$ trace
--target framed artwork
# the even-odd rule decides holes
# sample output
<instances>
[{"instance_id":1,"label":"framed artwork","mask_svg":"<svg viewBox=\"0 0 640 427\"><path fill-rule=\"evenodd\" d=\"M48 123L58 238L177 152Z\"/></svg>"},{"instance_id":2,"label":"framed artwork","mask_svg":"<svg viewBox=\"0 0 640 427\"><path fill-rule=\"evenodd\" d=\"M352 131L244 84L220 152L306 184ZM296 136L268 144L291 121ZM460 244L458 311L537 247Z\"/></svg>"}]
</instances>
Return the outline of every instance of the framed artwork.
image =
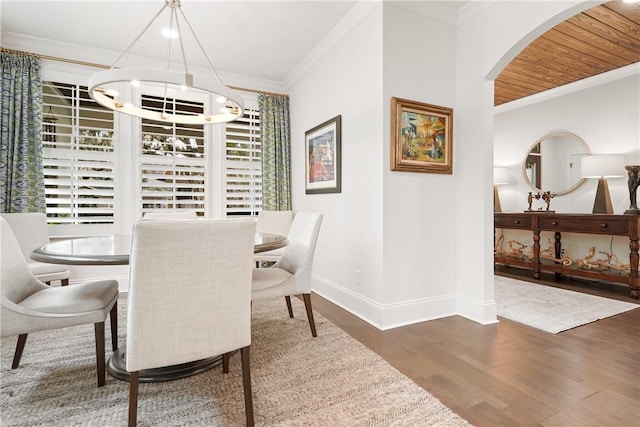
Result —
<instances>
[{"instance_id":1,"label":"framed artwork","mask_svg":"<svg viewBox=\"0 0 640 427\"><path fill-rule=\"evenodd\" d=\"M306 194L341 193L341 115L339 115L305 132L305 142L306 176L305 180L306 184Z\"/></svg>"},{"instance_id":2,"label":"framed artwork","mask_svg":"<svg viewBox=\"0 0 640 427\"><path fill-rule=\"evenodd\" d=\"M450 108L422 103L393 97L391 109L392 128L391 141L391 170L395 171L452 174L452 134L453 110Z\"/></svg>"}]
</instances>

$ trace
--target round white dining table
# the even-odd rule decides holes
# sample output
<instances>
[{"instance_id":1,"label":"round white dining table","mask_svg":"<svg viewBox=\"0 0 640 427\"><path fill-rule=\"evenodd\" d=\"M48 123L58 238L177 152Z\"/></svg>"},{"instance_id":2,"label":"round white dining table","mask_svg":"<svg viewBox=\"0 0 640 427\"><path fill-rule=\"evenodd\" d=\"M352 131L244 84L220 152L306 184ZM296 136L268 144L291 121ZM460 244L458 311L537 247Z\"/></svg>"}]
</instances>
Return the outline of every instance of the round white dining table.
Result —
<instances>
[{"instance_id":1,"label":"round white dining table","mask_svg":"<svg viewBox=\"0 0 640 427\"><path fill-rule=\"evenodd\" d=\"M131 242L131 235L107 235L109 236L86 237L56 241L44 245L31 253L32 260L48 263L74 265L125 265L129 263L129 257ZM209 358L167 367L139 371L139 382L156 382L172 380L187 377L212 368L222 363L222 355ZM120 345L108 360L107 367L109 374L118 379L128 381L130 375L126 369L126 346ZM255 232L254 252L257 253L279 248L286 246L289 242L285 236L269 233Z\"/></svg>"},{"instance_id":2,"label":"round white dining table","mask_svg":"<svg viewBox=\"0 0 640 427\"><path fill-rule=\"evenodd\" d=\"M41 262L57 264L78 265L125 265L129 263L129 256L131 241L131 235L120 234L100 236L76 238L50 242L34 250L31 254L31 259ZM285 236L270 233L256 232L254 242L254 252L258 253L268 251L286 246L288 242Z\"/></svg>"}]
</instances>

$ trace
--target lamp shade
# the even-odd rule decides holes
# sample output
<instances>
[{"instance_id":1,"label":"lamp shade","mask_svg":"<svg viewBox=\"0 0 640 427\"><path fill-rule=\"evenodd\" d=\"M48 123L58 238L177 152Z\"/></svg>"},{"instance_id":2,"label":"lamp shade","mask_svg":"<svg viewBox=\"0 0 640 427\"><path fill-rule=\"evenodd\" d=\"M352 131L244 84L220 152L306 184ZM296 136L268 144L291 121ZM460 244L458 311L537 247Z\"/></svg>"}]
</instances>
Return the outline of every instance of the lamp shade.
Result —
<instances>
[{"instance_id":1,"label":"lamp shade","mask_svg":"<svg viewBox=\"0 0 640 427\"><path fill-rule=\"evenodd\" d=\"M596 178L619 177L624 176L624 155L620 154L608 154L606 155L595 155L585 156L581 158L581 176L584 178Z\"/></svg>"},{"instance_id":2,"label":"lamp shade","mask_svg":"<svg viewBox=\"0 0 640 427\"><path fill-rule=\"evenodd\" d=\"M509 183L510 179L509 168L505 167L494 167L493 172L493 181L495 185L504 185Z\"/></svg>"}]
</instances>

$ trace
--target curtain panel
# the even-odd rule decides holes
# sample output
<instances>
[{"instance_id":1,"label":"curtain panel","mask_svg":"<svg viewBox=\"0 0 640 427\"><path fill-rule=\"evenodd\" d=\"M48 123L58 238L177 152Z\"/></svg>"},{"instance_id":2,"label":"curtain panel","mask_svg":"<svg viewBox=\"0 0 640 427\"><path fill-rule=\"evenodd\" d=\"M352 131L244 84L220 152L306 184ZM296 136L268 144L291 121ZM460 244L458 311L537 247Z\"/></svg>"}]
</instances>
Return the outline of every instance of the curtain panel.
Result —
<instances>
[{"instance_id":1,"label":"curtain panel","mask_svg":"<svg viewBox=\"0 0 640 427\"><path fill-rule=\"evenodd\" d=\"M290 147L289 98L285 95L260 94L258 98L261 121L262 179L262 190L263 210L291 210L291 198L290 165L291 160Z\"/></svg>"},{"instance_id":2,"label":"curtain panel","mask_svg":"<svg viewBox=\"0 0 640 427\"><path fill-rule=\"evenodd\" d=\"M46 212L42 150L42 93L41 62L39 57L21 52L1 51L1 68L0 91L1 95L0 128L0 212Z\"/></svg>"}]
</instances>

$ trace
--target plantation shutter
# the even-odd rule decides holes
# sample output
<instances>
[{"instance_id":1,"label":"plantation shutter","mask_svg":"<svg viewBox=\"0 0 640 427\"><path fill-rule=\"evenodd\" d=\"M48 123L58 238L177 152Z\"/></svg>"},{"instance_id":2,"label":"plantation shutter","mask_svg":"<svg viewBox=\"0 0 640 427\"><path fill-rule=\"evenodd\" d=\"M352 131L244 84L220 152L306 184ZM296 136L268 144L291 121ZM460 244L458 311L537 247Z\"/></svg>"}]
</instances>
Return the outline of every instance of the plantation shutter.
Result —
<instances>
[{"instance_id":1,"label":"plantation shutter","mask_svg":"<svg viewBox=\"0 0 640 427\"><path fill-rule=\"evenodd\" d=\"M245 215L256 215L262 208L262 179L260 125L260 116L257 108L245 108L244 115L236 120L226 124L225 163L225 188L224 211L226 216Z\"/></svg>"},{"instance_id":2,"label":"plantation shutter","mask_svg":"<svg viewBox=\"0 0 640 427\"><path fill-rule=\"evenodd\" d=\"M206 164L204 144L204 125L173 124L142 119L141 138L139 156L139 207L142 214L149 212L168 212L181 210L194 211L200 216L205 215L205 198ZM201 115L204 111L203 103L173 99L166 99L169 104L167 110ZM162 112L164 98L148 95L142 95L142 105L146 108Z\"/></svg>"},{"instance_id":3,"label":"plantation shutter","mask_svg":"<svg viewBox=\"0 0 640 427\"><path fill-rule=\"evenodd\" d=\"M49 224L113 224L114 216L114 121L113 112L101 106L91 99L85 86L43 81L43 123L42 127L44 175L47 219Z\"/></svg>"}]
</instances>

